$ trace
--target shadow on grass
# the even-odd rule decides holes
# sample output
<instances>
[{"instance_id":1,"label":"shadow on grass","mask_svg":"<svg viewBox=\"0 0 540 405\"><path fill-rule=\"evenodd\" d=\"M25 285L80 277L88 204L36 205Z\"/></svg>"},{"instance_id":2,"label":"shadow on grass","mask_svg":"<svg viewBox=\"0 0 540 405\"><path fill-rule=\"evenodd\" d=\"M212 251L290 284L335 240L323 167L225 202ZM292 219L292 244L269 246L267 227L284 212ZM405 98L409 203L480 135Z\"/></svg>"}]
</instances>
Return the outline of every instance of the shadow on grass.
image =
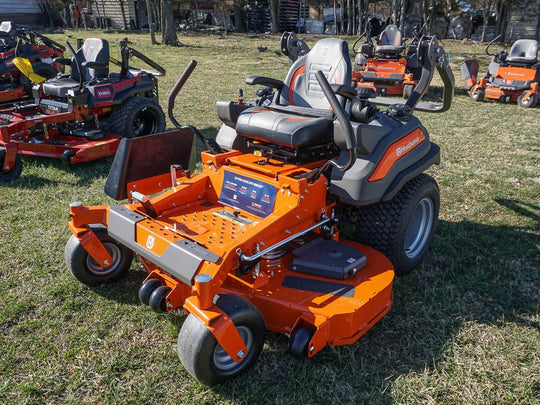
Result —
<instances>
[{"instance_id":1,"label":"shadow on grass","mask_svg":"<svg viewBox=\"0 0 540 405\"><path fill-rule=\"evenodd\" d=\"M73 186L85 186L97 179L108 176L113 157L109 157L89 162L79 163L72 165L66 163L58 159L29 156L23 156L23 170L21 176L14 181L7 183L2 183L3 186L26 189L37 189L52 185L56 185L69 184ZM42 177L38 174L31 173L40 171L53 171L57 178L52 178ZM65 178L70 174L77 178L75 182Z\"/></svg>"}]
</instances>

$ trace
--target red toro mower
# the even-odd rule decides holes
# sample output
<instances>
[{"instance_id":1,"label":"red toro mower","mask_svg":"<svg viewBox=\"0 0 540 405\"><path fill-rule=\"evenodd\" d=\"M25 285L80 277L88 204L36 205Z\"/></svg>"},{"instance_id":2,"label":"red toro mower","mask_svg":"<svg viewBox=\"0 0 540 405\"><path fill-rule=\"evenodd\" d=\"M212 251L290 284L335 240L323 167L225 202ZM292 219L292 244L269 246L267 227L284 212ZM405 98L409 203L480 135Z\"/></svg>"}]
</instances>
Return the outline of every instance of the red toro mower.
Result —
<instances>
[{"instance_id":1,"label":"red toro mower","mask_svg":"<svg viewBox=\"0 0 540 405\"><path fill-rule=\"evenodd\" d=\"M393 273L404 274L419 265L426 255L438 221L439 191L435 180L422 172L440 159L440 148L430 141L427 131L412 113L414 109L435 112L448 110L453 92L453 75L435 37L421 39L418 52L423 68L421 80L406 104L395 104L381 112L366 98L375 94L350 87L352 71L347 42L336 38L323 39L292 65L285 81L259 76L248 77L246 84L274 87L273 98L264 97L250 103L218 102L218 115L224 123L215 141L204 138L194 127L181 127L172 116L174 98L197 63L191 62L169 97L169 115L179 130L135 139L122 139L104 190L116 200L130 199L128 203L106 206L85 206L78 202L70 204L70 237L65 250L67 268L80 282L93 286L120 279L129 268L135 252L149 274L139 290L139 299L157 312L168 312L182 307L188 314L178 336L178 353L185 368L201 383L211 386L240 374L255 362L263 346L266 329L289 336L289 351L296 358L312 357L326 346L353 344L391 309ZM430 81L436 67L445 83L443 104L418 103ZM194 175L188 169L189 146L195 136L208 148L202 155L203 172ZM354 216L358 242L341 239L338 224Z\"/></svg>"},{"instance_id":2,"label":"red toro mower","mask_svg":"<svg viewBox=\"0 0 540 405\"><path fill-rule=\"evenodd\" d=\"M537 58L538 50L538 42L534 40L521 39L516 41L512 46L509 53L499 51L493 55L489 53L489 47L500 37L496 37L486 46L486 53L492 57L486 76L478 81L479 64L477 60L468 60L461 64L461 71L465 85L471 98L475 101L481 101L485 98L499 100L508 103L517 101L519 106L525 108L531 108L536 106L540 93L539 83L540 79L540 64Z\"/></svg>"},{"instance_id":3,"label":"red toro mower","mask_svg":"<svg viewBox=\"0 0 540 405\"><path fill-rule=\"evenodd\" d=\"M405 98L409 98L421 75L421 67L416 54L416 49L420 32L416 33L414 39L407 48L407 54L404 58L403 53L406 47L402 39L401 33L395 25L390 25L380 34L377 45L374 45L369 33L370 29L369 24L366 32L352 45L355 53L354 66L352 77L358 87L370 88L382 95L401 95ZM363 36L367 38L356 50L356 45Z\"/></svg>"},{"instance_id":4,"label":"red toro mower","mask_svg":"<svg viewBox=\"0 0 540 405\"><path fill-rule=\"evenodd\" d=\"M70 59L56 57L55 62L70 66L70 72L33 87L35 103L17 104L10 108L0 110L0 161L0 181L12 181L20 176L22 169L21 154L65 159L69 163L86 162L115 154L121 137L134 137L161 132L165 127L165 117L158 103L158 93L157 76L164 74L165 70L150 59L128 46L127 39L121 42L121 62L109 57L109 43L105 39L88 38L76 53L68 43L74 57ZM129 66L129 56L136 56L158 71L138 69ZM109 73L109 60L120 66L120 73Z\"/></svg>"},{"instance_id":5,"label":"red toro mower","mask_svg":"<svg viewBox=\"0 0 540 405\"><path fill-rule=\"evenodd\" d=\"M17 30L15 23L9 21L5 21L0 24L0 103L15 101L32 94L32 83L17 67L13 62L17 41L21 42L19 45L20 49L17 56L27 59L31 65L34 73L46 79L54 78L58 73L59 66L52 63L52 59L58 57L62 57L65 47L59 44L43 35L30 30Z\"/></svg>"}]
</instances>

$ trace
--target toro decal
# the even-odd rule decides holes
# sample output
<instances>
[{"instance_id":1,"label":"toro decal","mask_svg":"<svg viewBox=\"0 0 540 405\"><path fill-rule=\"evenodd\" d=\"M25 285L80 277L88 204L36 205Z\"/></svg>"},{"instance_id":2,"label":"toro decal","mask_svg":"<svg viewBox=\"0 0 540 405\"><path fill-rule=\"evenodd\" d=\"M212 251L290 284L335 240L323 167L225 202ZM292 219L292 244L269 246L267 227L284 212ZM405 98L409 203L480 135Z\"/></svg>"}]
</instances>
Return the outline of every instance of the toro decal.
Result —
<instances>
[{"instance_id":1,"label":"toro decal","mask_svg":"<svg viewBox=\"0 0 540 405\"><path fill-rule=\"evenodd\" d=\"M112 87L113 86L108 85L106 86L102 86L96 87L94 97L95 95L96 101L107 101L112 99L114 95L114 91Z\"/></svg>"},{"instance_id":2,"label":"toro decal","mask_svg":"<svg viewBox=\"0 0 540 405\"><path fill-rule=\"evenodd\" d=\"M396 161L408 153L415 148L425 140L425 134L418 128L403 138L393 143L386 151L378 164L369 178L369 181L376 181L384 178Z\"/></svg>"}]
</instances>

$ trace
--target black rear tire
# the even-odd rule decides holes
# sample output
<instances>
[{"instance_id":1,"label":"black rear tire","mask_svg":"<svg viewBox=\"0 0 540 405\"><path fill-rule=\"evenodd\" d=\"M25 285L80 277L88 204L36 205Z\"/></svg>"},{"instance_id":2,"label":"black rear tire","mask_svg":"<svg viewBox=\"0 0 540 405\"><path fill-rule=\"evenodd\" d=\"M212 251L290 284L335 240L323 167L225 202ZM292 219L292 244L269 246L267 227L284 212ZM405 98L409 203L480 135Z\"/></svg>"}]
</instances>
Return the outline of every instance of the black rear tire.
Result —
<instances>
[{"instance_id":1,"label":"black rear tire","mask_svg":"<svg viewBox=\"0 0 540 405\"><path fill-rule=\"evenodd\" d=\"M177 347L179 356L183 365L190 374L201 383L210 386L221 383L242 373L252 366L257 359L263 346L265 337L265 322L259 310L248 301L234 294L220 294L214 303L230 317L247 347L248 352L241 362L235 362L217 342L214 336L202 322L192 314L186 318L179 333Z\"/></svg>"},{"instance_id":2,"label":"black rear tire","mask_svg":"<svg viewBox=\"0 0 540 405\"><path fill-rule=\"evenodd\" d=\"M123 277L129 268L133 259L133 253L127 248L119 243L108 235L106 228L99 226L91 226L92 230L103 244L113 258L113 262L110 267L104 268L93 259L84 248L76 237L73 234L68 241L65 248L65 260L68 269L74 277L82 283L91 286L95 286L116 281Z\"/></svg>"},{"instance_id":3,"label":"black rear tire","mask_svg":"<svg viewBox=\"0 0 540 405\"><path fill-rule=\"evenodd\" d=\"M422 262L429 249L437 225L440 202L439 190L436 181L431 177L422 173L405 184L399 192L390 200L358 208L356 212L357 226L356 232L357 240L378 250L388 257L394 266L396 275L403 275L410 272Z\"/></svg>"},{"instance_id":4,"label":"black rear tire","mask_svg":"<svg viewBox=\"0 0 540 405\"><path fill-rule=\"evenodd\" d=\"M520 107L525 108L532 108L536 106L538 101L538 95L535 93L531 94L531 96L526 100L524 100L524 97L527 92L524 92L518 96L517 102Z\"/></svg>"},{"instance_id":5,"label":"black rear tire","mask_svg":"<svg viewBox=\"0 0 540 405\"><path fill-rule=\"evenodd\" d=\"M43 62L39 61L32 64L34 73L38 74L48 80L57 76L58 72L53 66ZM23 87L26 94L31 96L32 92L32 88L34 84L31 82L29 78L21 74L20 78L20 82Z\"/></svg>"},{"instance_id":6,"label":"black rear tire","mask_svg":"<svg viewBox=\"0 0 540 405\"><path fill-rule=\"evenodd\" d=\"M3 171L4 162L5 156L5 149L0 149L0 182L10 182L15 180L20 177L23 169L21 156L17 153L14 166L7 172Z\"/></svg>"},{"instance_id":7,"label":"black rear tire","mask_svg":"<svg viewBox=\"0 0 540 405\"><path fill-rule=\"evenodd\" d=\"M151 99L140 97L135 97L130 99L123 104L115 108L109 117L108 122L108 131L116 133L128 138L133 138L163 132L165 128L165 117L160 105Z\"/></svg>"}]
</instances>

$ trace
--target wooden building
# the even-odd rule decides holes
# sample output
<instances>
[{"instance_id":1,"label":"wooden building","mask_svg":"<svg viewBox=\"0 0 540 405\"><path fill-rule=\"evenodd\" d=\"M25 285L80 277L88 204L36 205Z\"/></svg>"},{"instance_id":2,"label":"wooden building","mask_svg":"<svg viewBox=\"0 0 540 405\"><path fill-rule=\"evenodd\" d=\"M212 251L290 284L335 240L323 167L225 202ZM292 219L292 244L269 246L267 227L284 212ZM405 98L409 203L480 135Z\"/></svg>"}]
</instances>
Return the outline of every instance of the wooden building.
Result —
<instances>
[{"instance_id":1,"label":"wooden building","mask_svg":"<svg viewBox=\"0 0 540 405\"><path fill-rule=\"evenodd\" d=\"M518 39L533 39L540 40L540 0L511 0L510 2L509 14L505 34L505 41L512 42Z\"/></svg>"},{"instance_id":2,"label":"wooden building","mask_svg":"<svg viewBox=\"0 0 540 405\"><path fill-rule=\"evenodd\" d=\"M36 0L19 0L15 1L11 0L0 0L0 21L14 21L17 25L28 26L42 25L42 18L41 11Z\"/></svg>"}]
</instances>

